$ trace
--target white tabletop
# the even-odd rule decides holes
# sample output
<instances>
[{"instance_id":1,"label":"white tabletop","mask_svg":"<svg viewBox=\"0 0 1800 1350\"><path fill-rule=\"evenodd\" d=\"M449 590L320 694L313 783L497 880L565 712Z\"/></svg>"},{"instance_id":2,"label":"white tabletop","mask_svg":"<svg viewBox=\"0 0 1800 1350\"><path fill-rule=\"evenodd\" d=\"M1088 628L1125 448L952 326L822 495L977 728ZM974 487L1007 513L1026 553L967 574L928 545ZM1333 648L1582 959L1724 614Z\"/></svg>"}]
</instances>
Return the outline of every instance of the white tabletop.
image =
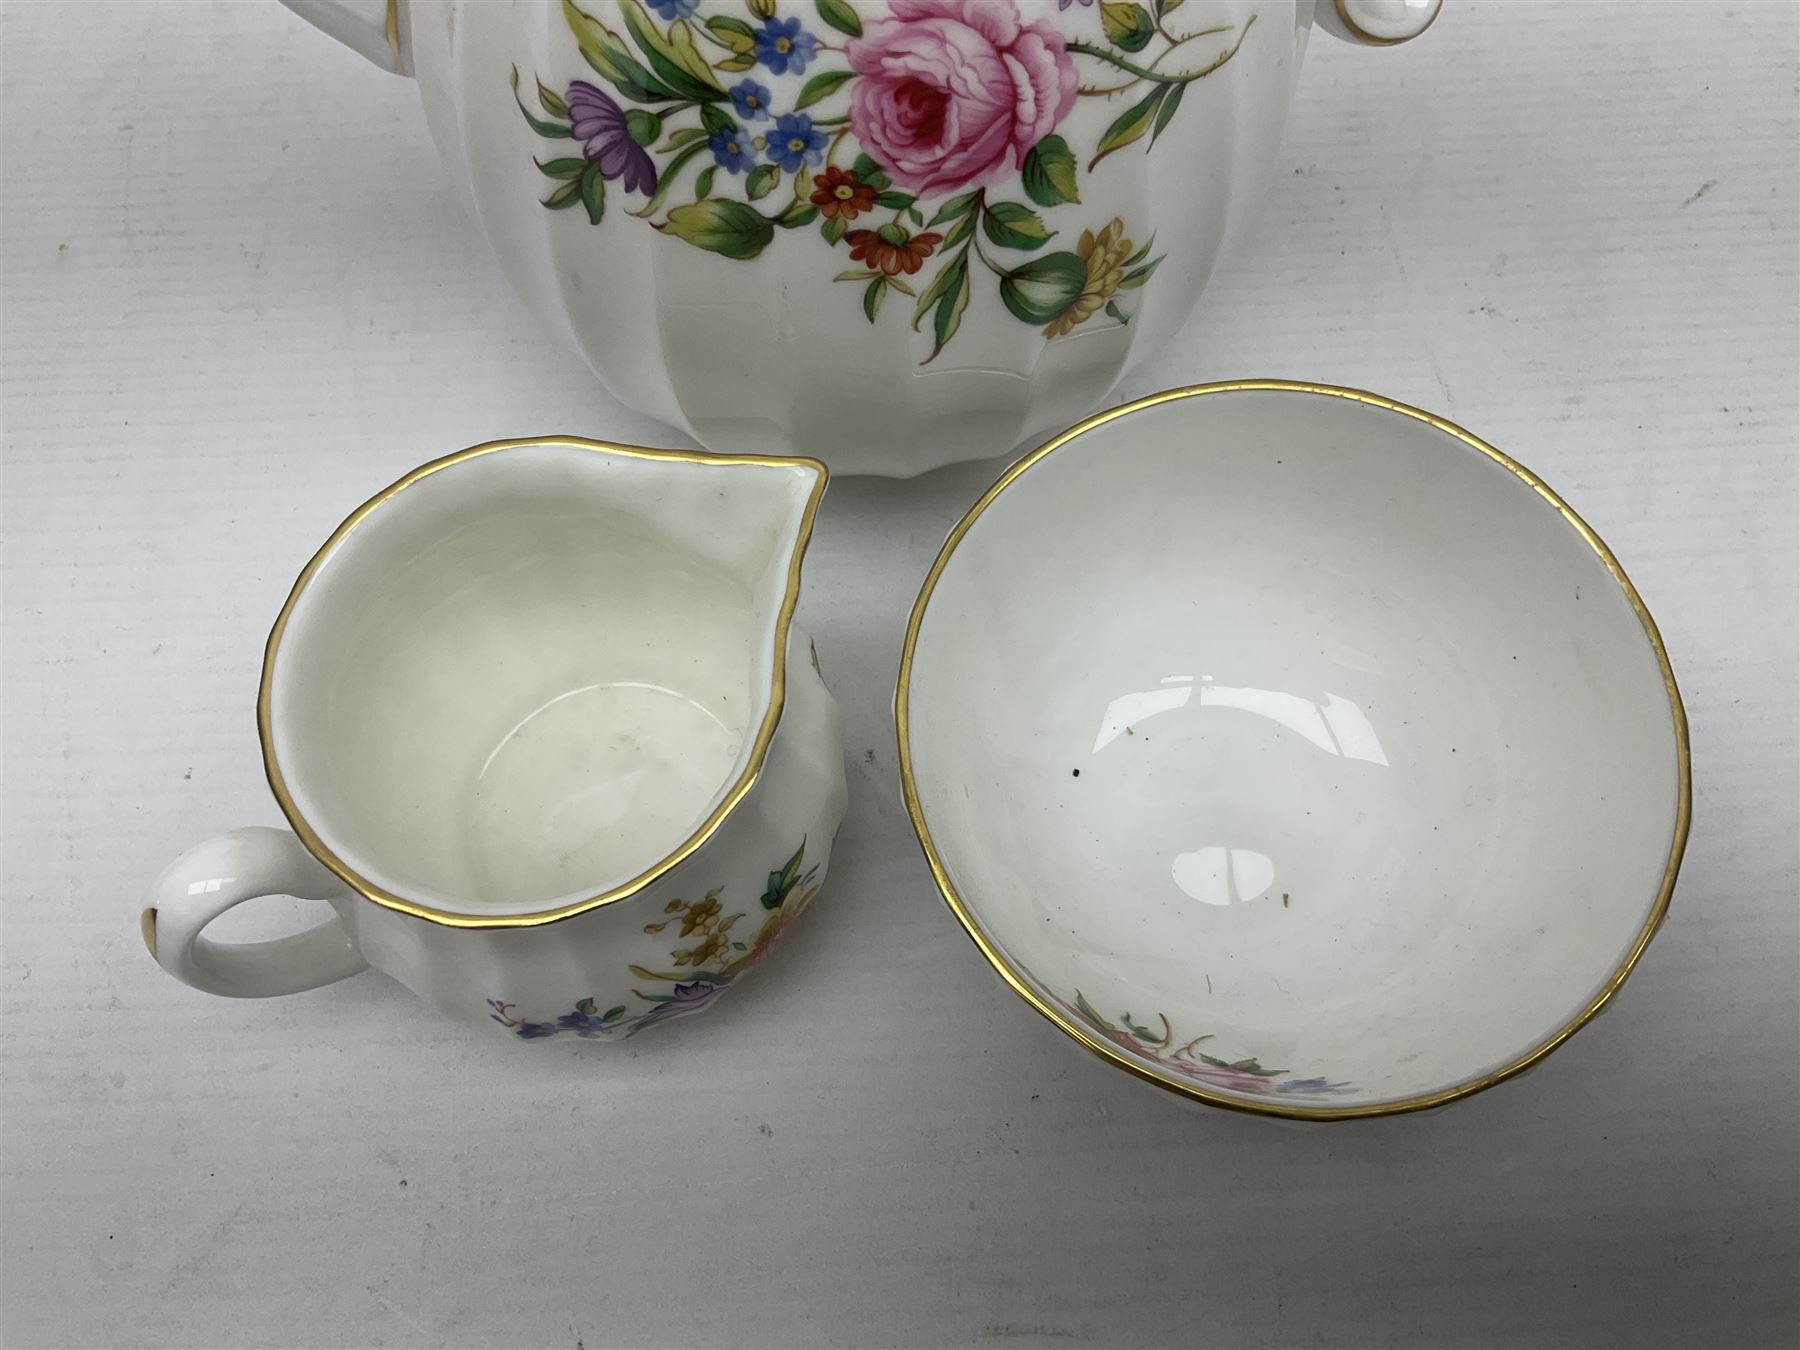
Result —
<instances>
[{"instance_id":1,"label":"white tabletop","mask_svg":"<svg viewBox=\"0 0 1800 1350\"><path fill-rule=\"evenodd\" d=\"M422 459L487 438L562 430L655 445L674 435L616 406L513 299L435 159L411 84L380 73L271 4L13 4L4 11L4 953L0 1336L23 1345L1778 1345L1800 1339L1796 842L1796 12L1788 4L1448 4L1419 43L1383 52L1314 41L1276 187L1186 332L1118 394L1235 375L1287 375L1365 387L1444 413L1541 471L1617 550L1662 626L1692 715L1697 812L1671 919L1612 1010L1532 1074L1435 1115L1317 1128L1188 1109L1082 1054L999 984L937 897L900 805L889 705L904 615L943 533L999 466L970 464L915 480L834 482L808 568L804 609L847 719L853 799L826 896L777 959L723 1010L617 1047L512 1044L451 1026L378 975L292 998L236 1004L179 987L144 954L135 911L148 880L179 848L230 825L279 821L262 782L251 714L262 637L296 569L352 504ZM239 930L294 921L277 901Z\"/></svg>"}]
</instances>

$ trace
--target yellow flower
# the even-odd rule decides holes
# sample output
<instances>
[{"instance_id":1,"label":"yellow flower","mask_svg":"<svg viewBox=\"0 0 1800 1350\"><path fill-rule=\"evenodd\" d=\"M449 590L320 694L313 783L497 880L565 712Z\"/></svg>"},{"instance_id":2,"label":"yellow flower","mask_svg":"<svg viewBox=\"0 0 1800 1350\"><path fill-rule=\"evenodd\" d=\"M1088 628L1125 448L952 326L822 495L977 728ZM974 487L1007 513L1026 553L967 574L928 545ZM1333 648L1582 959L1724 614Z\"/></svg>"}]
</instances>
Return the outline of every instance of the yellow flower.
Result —
<instances>
[{"instance_id":1,"label":"yellow flower","mask_svg":"<svg viewBox=\"0 0 1800 1350\"><path fill-rule=\"evenodd\" d=\"M701 967L724 955L728 948L728 942L725 936L719 933L710 933L693 948L672 952L673 963L678 966Z\"/></svg>"},{"instance_id":2,"label":"yellow flower","mask_svg":"<svg viewBox=\"0 0 1800 1350\"><path fill-rule=\"evenodd\" d=\"M1134 251L1133 241L1123 236L1123 220L1115 217L1096 235L1086 230L1081 233L1076 252L1087 268L1081 292L1042 332L1046 338L1059 337L1084 322L1107 303L1117 292L1125 276L1124 260Z\"/></svg>"},{"instance_id":3,"label":"yellow flower","mask_svg":"<svg viewBox=\"0 0 1800 1350\"><path fill-rule=\"evenodd\" d=\"M703 901L689 906L681 921L680 934L685 937L693 933L697 929L710 932L714 922L720 911L720 905L715 892L708 894Z\"/></svg>"}]
</instances>

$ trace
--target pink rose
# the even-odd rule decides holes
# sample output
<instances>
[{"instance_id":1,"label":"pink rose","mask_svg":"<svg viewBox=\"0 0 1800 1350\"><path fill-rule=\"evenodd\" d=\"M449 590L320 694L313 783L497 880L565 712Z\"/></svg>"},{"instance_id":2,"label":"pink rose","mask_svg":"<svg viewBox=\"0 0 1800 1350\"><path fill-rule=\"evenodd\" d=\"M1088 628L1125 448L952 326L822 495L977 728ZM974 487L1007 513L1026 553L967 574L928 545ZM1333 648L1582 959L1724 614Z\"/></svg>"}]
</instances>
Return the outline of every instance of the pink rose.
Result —
<instances>
[{"instance_id":1,"label":"pink rose","mask_svg":"<svg viewBox=\"0 0 1800 1350\"><path fill-rule=\"evenodd\" d=\"M1050 21L1022 22L1013 0L891 0L891 18L869 22L847 48L848 62L857 73L849 119L855 135L895 182L922 197L987 184L1018 171L1026 153L1068 113L1077 96L1078 77L1061 35Z\"/></svg>"}]
</instances>

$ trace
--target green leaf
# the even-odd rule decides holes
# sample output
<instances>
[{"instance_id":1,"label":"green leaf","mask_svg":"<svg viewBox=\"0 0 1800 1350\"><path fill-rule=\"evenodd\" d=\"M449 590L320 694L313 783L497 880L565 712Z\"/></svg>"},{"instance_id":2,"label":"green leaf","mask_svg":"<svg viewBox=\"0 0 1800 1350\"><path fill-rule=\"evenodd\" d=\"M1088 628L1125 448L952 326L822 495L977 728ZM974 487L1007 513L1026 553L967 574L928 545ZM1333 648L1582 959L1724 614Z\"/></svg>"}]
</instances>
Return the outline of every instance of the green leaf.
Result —
<instances>
[{"instance_id":1,"label":"green leaf","mask_svg":"<svg viewBox=\"0 0 1800 1350\"><path fill-rule=\"evenodd\" d=\"M1135 53L1147 46L1154 33L1154 23L1149 13L1141 5L1124 0L1103 0L1101 7L1102 28L1108 40L1125 51Z\"/></svg>"},{"instance_id":2,"label":"green leaf","mask_svg":"<svg viewBox=\"0 0 1800 1350\"><path fill-rule=\"evenodd\" d=\"M638 0L618 0L619 8L631 37L649 61L650 69L670 88L684 98L701 99L724 94L723 88L694 44L691 29L683 19L672 23L667 37L659 31Z\"/></svg>"},{"instance_id":3,"label":"green leaf","mask_svg":"<svg viewBox=\"0 0 1800 1350\"><path fill-rule=\"evenodd\" d=\"M707 140L709 134L706 130L696 127L685 127L672 132L667 140L659 149L659 153L669 153L693 142Z\"/></svg>"},{"instance_id":4,"label":"green leaf","mask_svg":"<svg viewBox=\"0 0 1800 1350\"><path fill-rule=\"evenodd\" d=\"M558 158L547 163L535 161L541 172L552 179L569 180L577 178L587 169L590 162L581 157Z\"/></svg>"},{"instance_id":5,"label":"green leaf","mask_svg":"<svg viewBox=\"0 0 1800 1350\"><path fill-rule=\"evenodd\" d=\"M877 162L865 153L859 153L852 165L852 171L860 182L875 188L878 192L887 188L891 180L881 169Z\"/></svg>"},{"instance_id":6,"label":"green leaf","mask_svg":"<svg viewBox=\"0 0 1800 1350\"><path fill-rule=\"evenodd\" d=\"M794 105L795 109L803 109L826 98L855 76L856 72L846 69L820 73L807 80L800 92Z\"/></svg>"},{"instance_id":7,"label":"green leaf","mask_svg":"<svg viewBox=\"0 0 1800 1350\"><path fill-rule=\"evenodd\" d=\"M576 181L569 181L561 184L546 198L542 200L542 205L551 209L565 209L574 205L580 200L580 183Z\"/></svg>"},{"instance_id":8,"label":"green leaf","mask_svg":"<svg viewBox=\"0 0 1800 1350\"><path fill-rule=\"evenodd\" d=\"M878 312L886 293L886 287L880 277L870 281L864 292L862 303L864 312L870 323L875 323Z\"/></svg>"},{"instance_id":9,"label":"green leaf","mask_svg":"<svg viewBox=\"0 0 1800 1350\"><path fill-rule=\"evenodd\" d=\"M732 944L733 950L742 951L748 950L746 944L740 941L734 941Z\"/></svg>"},{"instance_id":10,"label":"green leaf","mask_svg":"<svg viewBox=\"0 0 1800 1350\"><path fill-rule=\"evenodd\" d=\"M1097 1027L1110 1027L1110 1023L1102 1017L1098 1013L1077 989L1076 994L1076 1002L1078 1010L1083 1017Z\"/></svg>"},{"instance_id":11,"label":"green leaf","mask_svg":"<svg viewBox=\"0 0 1800 1350\"><path fill-rule=\"evenodd\" d=\"M839 243L847 229L847 224L842 214L826 219L821 228L821 234L829 244L834 246Z\"/></svg>"},{"instance_id":12,"label":"green leaf","mask_svg":"<svg viewBox=\"0 0 1800 1350\"><path fill-rule=\"evenodd\" d=\"M698 83L722 96L725 92L706 57L700 52L695 38L693 25L687 19L679 19L669 25L668 38L679 63Z\"/></svg>"},{"instance_id":13,"label":"green leaf","mask_svg":"<svg viewBox=\"0 0 1800 1350\"><path fill-rule=\"evenodd\" d=\"M659 173L655 190L641 208L630 212L634 217L648 219L654 216L674 189L681 170L694 158L708 151L708 143L702 140L687 145L677 153Z\"/></svg>"},{"instance_id":14,"label":"green leaf","mask_svg":"<svg viewBox=\"0 0 1800 1350\"><path fill-rule=\"evenodd\" d=\"M1078 203L1080 199L1077 183L1077 161L1065 140L1060 135L1051 135L1038 142L1027 154L1022 168L1022 180L1027 195L1040 206L1051 207L1065 202Z\"/></svg>"},{"instance_id":15,"label":"green leaf","mask_svg":"<svg viewBox=\"0 0 1800 1350\"><path fill-rule=\"evenodd\" d=\"M953 282L953 262L946 262L939 270L916 303L912 322L913 329L917 331L924 317Z\"/></svg>"},{"instance_id":16,"label":"green leaf","mask_svg":"<svg viewBox=\"0 0 1800 1350\"><path fill-rule=\"evenodd\" d=\"M957 196L944 203L930 220L927 225L935 226L966 213L981 195L981 190L977 189Z\"/></svg>"},{"instance_id":17,"label":"green leaf","mask_svg":"<svg viewBox=\"0 0 1800 1350\"><path fill-rule=\"evenodd\" d=\"M574 1005L575 1011L592 1016L598 1009L594 999L588 997L580 1000Z\"/></svg>"},{"instance_id":18,"label":"green leaf","mask_svg":"<svg viewBox=\"0 0 1800 1350\"><path fill-rule=\"evenodd\" d=\"M625 1015L627 1008L623 1005L618 1005L606 1011L602 1018L602 1022L610 1022Z\"/></svg>"},{"instance_id":19,"label":"green leaf","mask_svg":"<svg viewBox=\"0 0 1800 1350\"><path fill-rule=\"evenodd\" d=\"M862 32L861 22L853 6L845 0L815 0L817 10L821 19L832 28L851 36L860 36Z\"/></svg>"},{"instance_id":20,"label":"green leaf","mask_svg":"<svg viewBox=\"0 0 1800 1350\"><path fill-rule=\"evenodd\" d=\"M714 181L717 165L712 165L706 167L695 180L694 193L697 200L709 196Z\"/></svg>"},{"instance_id":21,"label":"green leaf","mask_svg":"<svg viewBox=\"0 0 1800 1350\"><path fill-rule=\"evenodd\" d=\"M758 200L767 195L780 181L781 171L776 164L764 164L758 166L749 173L746 182L746 190L750 200Z\"/></svg>"},{"instance_id":22,"label":"green leaf","mask_svg":"<svg viewBox=\"0 0 1800 1350\"><path fill-rule=\"evenodd\" d=\"M819 216L819 208L809 201L797 198L790 202L775 218L775 223L785 228L795 228L809 224Z\"/></svg>"},{"instance_id":23,"label":"green leaf","mask_svg":"<svg viewBox=\"0 0 1800 1350\"><path fill-rule=\"evenodd\" d=\"M758 211L744 204L728 200L709 199L671 209L666 223L658 228L675 235L698 247L732 259L743 260L756 257L773 237L773 224Z\"/></svg>"},{"instance_id":24,"label":"green leaf","mask_svg":"<svg viewBox=\"0 0 1800 1350\"><path fill-rule=\"evenodd\" d=\"M1156 14L1158 18L1164 17L1178 8L1183 4L1185 0L1154 0Z\"/></svg>"},{"instance_id":25,"label":"green leaf","mask_svg":"<svg viewBox=\"0 0 1800 1350\"><path fill-rule=\"evenodd\" d=\"M677 96L633 58L620 37L568 0L562 0L563 15L584 57L595 71L612 83L625 96L639 102L671 101Z\"/></svg>"},{"instance_id":26,"label":"green leaf","mask_svg":"<svg viewBox=\"0 0 1800 1350\"><path fill-rule=\"evenodd\" d=\"M944 242L944 251L947 252L965 242L974 232L977 213L971 212L957 221L947 232Z\"/></svg>"},{"instance_id":27,"label":"green leaf","mask_svg":"<svg viewBox=\"0 0 1800 1350\"><path fill-rule=\"evenodd\" d=\"M1090 172L1102 160L1115 151L1138 140L1148 131L1161 104L1171 86L1160 85L1139 102L1121 113L1103 134L1088 167Z\"/></svg>"},{"instance_id":28,"label":"green leaf","mask_svg":"<svg viewBox=\"0 0 1800 1350\"><path fill-rule=\"evenodd\" d=\"M754 31L750 25L734 17L723 15L713 15L706 20L705 27L723 46L740 55L751 53L755 46Z\"/></svg>"},{"instance_id":29,"label":"green leaf","mask_svg":"<svg viewBox=\"0 0 1800 1350\"><path fill-rule=\"evenodd\" d=\"M718 62L715 68L723 72L736 73L752 69L756 63L754 55L748 54L741 54Z\"/></svg>"},{"instance_id":30,"label":"green leaf","mask_svg":"<svg viewBox=\"0 0 1800 1350\"><path fill-rule=\"evenodd\" d=\"M968 273L968 253L963 252L949 270L955 274L937 303L933 316L934 346L924 365L934 359L958 330L970 296L970 285Z\"/></svg>"},{"instance_id":31,"label":"green leaf","mask_svg":"<svg viewBox=\"0 0 1800 1350\"><path fill-rule=\"evenodd\" d=\"M912 206L915 200L911 195L896 191L885 191L878 193L876 204L881 207L889 209L901 210Z\"/></svg>"},{"instance_id":32,"label":"green leaf","mask_svg":"<svg viewBox=\"0 0 1800 1350\"><path fill-rule=\"evenodd\" d=\"M1062 251L1038 257L1007 273L1000 281L1000 291L1003 302L1016 317L1027 323L1046 324L1058 317L1080 294L1086 279L1086 263L1073 252Z\"/></svg>"},{"instance_id":33,"label":"green leaf","mask_svg":"<svg viewBox=\"0 0 1800 1350\"><path fill-rule=\"evenodd\" d=\"M1120 283L1120 289L1136 289L1142 287L1163 259L1159 257L1142 267L1127 273Z\"/></svg>"},{"instance_id":34,"label":"green leaf","mask_svg":"<svg viewBox=\"0 0 1800 1350\"><path fill-rule=\"evenodd\" d=\"M566 102L559 94L545 86L539 79L536 85L540 104L546 112L555 117L564 118L568 117L568 108Z\"/></svg>"},{"instance_id":35,"label":"green leaf","mask_svg":"<svg viewBox=\"0 0 1800 1350\"><path fill-rule=\"evenodd\" d=\"M605 182L601 175L598 161L589 164L579 180L582 198L592 225L599 225L604 214Z\"/></svg>"},{"instance_id":36,"label":"green leaf","mask_svg":"<svg viewBox=\"0 0 1800 1350\"><path fill-rule=\"evenodd\" d=\"M659 209L674 187L680 170L695 157L705 152L709 147L704 139L688 145L672 158L660 175L656 189L642 208L630 213L640 218L650 218Z\"/></svg>"},{"instance_id":37,"label":"green leaf","mask_svg":"<svg viewBox=\"0 0 1800 1350\"><path fill-rule=\"evenodd\" d=\"M1151 143L1155 142L1173 117L1182 100L1187 86L1183 84L1170 86L1155 119L1151 135Z\"/></svg>"},{"instance_id":38,"label":"green leaf","mask_svg":"<svg viewBox=\"0 0 1800 1350\"><path fill-rule=\"evenodd\" d=\"M632 108L625 113L626 128L632 140L641 146L650 146L662 132L662 120L659 116L640 109Z\"/></svg>"},{"instance_id":39,"label":"green leaf","mask_svg":"<svg viewBox=\"0 0 1800 1350\"><path fill-rule=\"evenodd\" d=\"M988 239L997 246L1024 251L1034 250L1042 247L1052 235L1038 215L1028 207L1018 203L1002 202L988 207L983 213L983 226Z\"/></svg>"},{"instance_id":40,"label":"green leaf","mask_svg":"<svg viewBox=\"0 0 1800 1350\"><path fill-rule=\"evenodd\" d=\"M1109 300L1105 307L1105 313L1122 325L1129 324L1129 316L1120 310L1116 302Z\"/></svg>"},{"instance_id":41,"label":"green leaf","mask_svg":"<svg viewBox=\"0 0 1800 1350\"><path fill-rule=\"evenodd\" d=\"M707 134L713 134L723 131L731 131L736 129L736 124L730 115L719 107L708 103L701 108L701 118Z\"/></svg>"},{"instance_id":42,"label":"green leaf","mask_svg":"<svg viewBox=\"0 0 1800 1350\"><path fill-rule=\"evenodd\" d=\"M1155 235L1153 231L1152 234L1138 250L1125 260L1122 266L1129 268L1134 267L1146 258L1154 244Z\"/></svg>"},{"instance_id":43,"label":"green leaf","mask_svg":"<svg viewBox=\"0 0 1800 1350\"><path fill-rule=\"evenodd\" d=\"M535 116L523 103L518 94L518 73L516 67L512 69L511 82L516 102L522 115L535 132L541 136L552 139L563 138L572 138L573 134L571 127L558 123L546 121Z\"/></svg>"}]
</instances>

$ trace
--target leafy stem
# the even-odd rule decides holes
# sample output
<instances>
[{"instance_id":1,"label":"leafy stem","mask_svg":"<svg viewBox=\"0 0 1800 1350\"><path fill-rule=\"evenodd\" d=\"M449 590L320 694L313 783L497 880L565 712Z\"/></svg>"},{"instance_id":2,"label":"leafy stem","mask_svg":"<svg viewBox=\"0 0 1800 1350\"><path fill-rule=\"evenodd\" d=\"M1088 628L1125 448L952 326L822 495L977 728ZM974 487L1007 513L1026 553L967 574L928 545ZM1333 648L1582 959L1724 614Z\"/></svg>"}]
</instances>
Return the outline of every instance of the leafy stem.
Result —
<instances>
[{"instance_id":1,"label":"leafy stem","mask_svg":"<svg viewBox=\"0 0 1800 1350\"><path fill-rule=\"evenodd\" d=\"M1165 59L1186 43L1205 37L1232 31L1232 25L1216 25L1179 38L1172 37L1159 23L1158 30L1171 44L1162 50L1149 65L1148 69L1158 72ZM1108 96L1128 90L1141 82L1137 77L1111 86L1081 85L1077 92L1083 96Z\"/></svg>"},{"instance_id":2,"label":"leafy stem","mask_svg":"<svg viewBox=\"0 0 1800 1350\"><path fill-rule=\"evenodd\" d=\"M976 234L971 232L970 242L978 259L995 275L1003 279L1009 275L1009 269L1001 266L993 261L981 245Z\"/></svg>"},{"instance_id":3,"label":"leafy stem","mask_svg":"<svg viewBox=\"0 0 1800 1350\"><path fill-rule=\"evenodd\" d=\"M1227 63L1237 54L1258 16L1252 14L1247 20L1235 43L1204 68L1191 72L1175 75L1165 74L1155 68L1157 61L1146 67L1132 62L1106 48L1082 41L1068 42L1066 46L1068 51L1093 57L1108 63L1135 76L1137 80L1148 80L1159 84L1183 85L1210 75ZM1114 89L1098 92L1119 92ZM1197 32L1193 37L1205 35ZM1128 89L1129 84L1118 87Z\"/></svg>"}]
</instances>

